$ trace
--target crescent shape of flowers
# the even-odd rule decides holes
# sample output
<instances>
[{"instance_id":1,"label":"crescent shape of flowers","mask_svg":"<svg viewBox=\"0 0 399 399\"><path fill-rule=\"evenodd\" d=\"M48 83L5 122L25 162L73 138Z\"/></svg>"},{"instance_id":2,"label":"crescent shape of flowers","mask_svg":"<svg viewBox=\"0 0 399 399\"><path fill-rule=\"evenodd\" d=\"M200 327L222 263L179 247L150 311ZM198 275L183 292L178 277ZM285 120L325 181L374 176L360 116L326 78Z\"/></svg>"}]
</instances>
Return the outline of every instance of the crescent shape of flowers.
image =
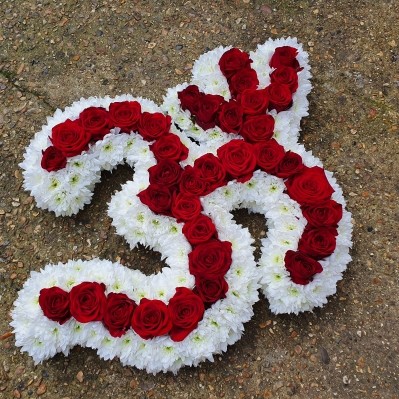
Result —
<instances>
[{"instance_id":1,"label":"crescent shape of flowers","mask_svg":"<svg viewBox=\"0 0 399 399\"><path fill-rule=\"evenodd\" d=\"M111 198L108 211L118 234L123 235L132 248L139 243L160 252L167 265L160 273L148 276L107 260L70 261L65 264L48 264L38 272L32 272L15 302L12 314L16 345L40 362L62 351L66 356L74 345L93 347L104 360L119 357L122 363L152 372L175 371L185 365L195 365L224 351L241 337L245 324L253 315L252 305L258 300L258 288L264 292L273 313L300 313L325 304L350 260L351 234L351 215L346 210L342 191L331 173L324 170L320 161L297 142L301 118L307 115L310 72L307 55L294 38L268 41L249 54L236 48L220 47L201 56L194 65L192 81L168 90L161 107L148 100L129 96L81 99L63 111L57 110L31 142L20 165L24 170L24 186L35 198L38 206L64 216L75 214L89 203L102 170L110 170L125 162L134 168L134 176ZM253 240L248 231L234 221L231 210L242 208L265 215L269 234L262 241L260 261L256 264L253 254Z\"/></svg>"}]
</instances>

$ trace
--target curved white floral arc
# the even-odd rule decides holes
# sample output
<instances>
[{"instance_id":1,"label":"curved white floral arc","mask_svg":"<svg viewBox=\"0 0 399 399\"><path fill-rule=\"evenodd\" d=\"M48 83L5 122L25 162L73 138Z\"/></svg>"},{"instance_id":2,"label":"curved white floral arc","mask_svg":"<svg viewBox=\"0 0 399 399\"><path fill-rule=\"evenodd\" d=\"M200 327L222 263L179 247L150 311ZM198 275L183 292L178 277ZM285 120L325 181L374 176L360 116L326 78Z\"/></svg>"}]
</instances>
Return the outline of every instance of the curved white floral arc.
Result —
<instances>
[{"instance_id":1,"label":"curved white floral arc","mask_svg":"<svg viewBox=\"0 0 399 399\"><path fill-rule=\"evenodd\" d=\"M268 230L267 237L262 240L259 268L262 277L260 281L262 290L269 302L271 311L276 314L283 313L298 313L311 310L327 303L327 298L336 292L336 283L342 279L342 274L350 260L349 250L352 245L351 236L352 229L351 214L345 210L345 202L342 195L342 191L336 182L331 173L327 172L327 177L335 192L331 198L343 205L343 217L339 223L335 249L333 254L324 260L320 261L324 271L315 275L312 281L306 285L297 284L292 281L284 262L285 255L288 250L297 250L299 240L307 223L298 204L284 193L285 186L283 180L258 170L247 183L238 185L232 182L226 186L218 189L202 200L204 212L210 215L212 219L221 222L225 221L222 210L229 211L239 208L246 208L251 212L260 213L265 217ZM309 154L308 155L311 164L317 161Z\"/></svg>"},{"instance_id":2,"label":"curved white floral arc","mask_svg":"<svg viewBox=\"0 0 399 399\"><path fill-rule=\"evenodd\" d=\"M23 169L24 181L24 188L29 191L34 197L39 208L48 209L55 212L56 216L70 216L76 213L91 201L95 184L100 181L102 170L111 170L120 164L125 162L131 166L135 166L136 172L147 173L148 168L156 163L155 158L149 148L150 143L144 140L138 133L124 134L119 134L120 128L111 129L104 139L98 141L81 154L68 158L66 167L57 171L49 172L41 167L42 152L51 144L50 137L54 126L68 119L75 120L83 110L89 107L103 107L107 109L112 102L121 101L138 101L141 105L143 112L162 112L158 106L152 101L127 95L123 95L113 98L108 97L102 98L92 97L77 101L63 111L58 109L53 116L48 118L47 122L31 141L25 152L23 161L19 166ZM194 159L198 153L197 146L172 125L171 132L179 136L181 140L190 150L189 159Z\"/></svg>"},{"instance_id":3,"label":"curved white floral arc","mask_svg":"<svg viewBox=\"0 0 399 399\"><path fill-rule=\"evenodd\" d=\"M241 337L245 324L253 315L252 305L257 301L260 276L253 257L252 239L247 229L239 227L227 212L221 220L215 221L220 237L233 243L232 264L225 278L229 286L226 297L207 309L197 328L182 342L174 342L167 336L144 340L131 330L120 338L112 337L101 322L81 323L71 319L63 325L45 318L38 302L40 289L56 286L70 292L71 287L85 281L96 281L106 284L107 292L122 292L137 302L142 298L159 299L167 303L174 294L176 286L194 287L194 278L188 271L188 257L191 247L182 233L180 224L170 217L155 215L143 205L131 200L140 186L135 182L129 182L114 198L110 207L118 233L126 235L130 244L138 242L160 252L168 265L160 273L147 276L136 270L131 270L118 263L96 259L89 261L70 261L66 264L48 265L39 272L33 272L20 292L12 313L16 344L31 355L36 363L50 358L60 351L67 355L73 346L80 345L97 349L99 356L105 359L119 357L122 363L155 373L161 371L176 371L184 365L195 365L204 360L213 360L213 355L224 351ZM122 204L127 212L118 212ZM158 228L151 228L156 220Z\"/></svg>"}]
</instances>

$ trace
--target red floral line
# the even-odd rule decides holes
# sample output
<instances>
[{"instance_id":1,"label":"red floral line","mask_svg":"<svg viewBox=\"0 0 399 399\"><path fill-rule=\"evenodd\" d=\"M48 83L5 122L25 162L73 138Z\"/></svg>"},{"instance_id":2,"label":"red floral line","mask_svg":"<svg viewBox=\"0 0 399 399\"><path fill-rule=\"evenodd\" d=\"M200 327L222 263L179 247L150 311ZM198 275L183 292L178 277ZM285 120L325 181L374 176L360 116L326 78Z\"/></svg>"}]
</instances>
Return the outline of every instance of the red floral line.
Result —
<instances>
[{"instance_id":1,"label":"red floral line","mask_svg":"<svg viewBox=\"0 0 399 399\"><path fill-rule=\"evenodd\" d=\"M109 293L105 295L105 284L95 282L82 282L72 288L69 293L58 287L45 288L40 291L39 302L45 316L62 325L72 317L80 323L86 323L100 320L113 337L122 337L131 327L143 340L169 334L172 340L178 342L183 340L192 330L196 328L204 313L204 304L200 297L190 290L184 287L176 287L176 292L167 305L159 300L142 299L138 305L126 295L122 293Z\"/></svg>"},{"instance_id":2,"label":"red floral line","mask_svg":"<svg viewBox=\"0 0 399 399\"><path fill-rule=\"evenodd\" d=\"M43 153L41 163L41 167L50 172L66 168L67 158L79 155L84 151L88 149L89 145L101 140L111 131L109 130L117 127L121 129L120 133L129 133L137 131L145 140L150 141L162 139L158 145L161 156L163 151L167 153L166 147L169 141L176 142L176 136L170 133L171 121L171 117L160 113L156 113L142 112L140 104L136 101L111 102L108 110L102 107L90 107L83 110L79 115L78 119L72 121L69 119L53 127L50 139L52 143ZM179 155L180 159L184 159L188 152L182 148Z\"/></svg>"}]
</instances>

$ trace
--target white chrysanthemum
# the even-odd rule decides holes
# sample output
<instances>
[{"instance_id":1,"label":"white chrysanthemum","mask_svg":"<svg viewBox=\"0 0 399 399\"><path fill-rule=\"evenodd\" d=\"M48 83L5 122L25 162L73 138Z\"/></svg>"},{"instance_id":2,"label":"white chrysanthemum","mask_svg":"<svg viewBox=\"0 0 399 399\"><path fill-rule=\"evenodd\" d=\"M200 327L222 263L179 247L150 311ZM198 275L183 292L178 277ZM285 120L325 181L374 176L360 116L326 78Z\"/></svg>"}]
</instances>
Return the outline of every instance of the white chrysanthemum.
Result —
<instances>
[{"instance_id":1,"label":"white chrysanthemum","mask_svg":"<svg viewBox=\"0 0 399 399\"><path fill-rule=\"evenodd\" d=\"M206 53L202 54L194 64L192 72L193 76L192 84L197 85L202 92L209 94L216 94L221 95L228 101L231 97L228 84L226 78L222 73L219 66L219 61L222 55L232 47L222 47L222 46Z\"/></svg>"}]
</instances>

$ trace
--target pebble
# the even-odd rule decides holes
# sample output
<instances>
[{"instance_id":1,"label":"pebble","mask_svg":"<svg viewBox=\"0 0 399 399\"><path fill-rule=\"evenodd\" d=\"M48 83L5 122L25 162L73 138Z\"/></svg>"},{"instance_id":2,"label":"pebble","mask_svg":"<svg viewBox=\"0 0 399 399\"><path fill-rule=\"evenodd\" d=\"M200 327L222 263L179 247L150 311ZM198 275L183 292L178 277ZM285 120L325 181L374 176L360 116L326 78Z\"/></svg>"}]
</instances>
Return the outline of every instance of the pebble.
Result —
<instances>
[{"instance_id":1,"label":"pebble","mask_svg":"<svg viewBox=\"0 0 399 399\"><path fill-rule=\"evenodd\" d=\"M84 379L84 375L82 371L79 371L76 376L77 380L81 383L82 383Z\"/></svg>"},{"instance_id":2,"label":"pebble","mask_svg":"<svg viewBox=\"0 0 399 399\"><path fill-rule=\"evenodd\" d=\"M263 329L271 325L272 324L272 320L266 320L268 321L259 324L259 326L262 330Z\"/></svg>"},{"instance_id":3,"label":"pebble","mask_svg":"<svg viewBox=\"0 0 399 399\"><path fill-rule=\"evenodd\" d=\"M139 384L137 380L133 379L132 379L129 384L129 385L131 389L135 389L137 388Z\"/></svg>"},{"instance_id":4,"label":"pebble","mask_svg":"<svg viewBox=\"0 0 399 399\"><path fill-rule=\"evenodd\" d=\"M302 354L302 347L298 345L294 347L296 348L294 349L295 353L299 355L301 352Z\"/></svg>"},{"instance_id":5,"label":"pebble","mask_svg":"<svg viewBox=\"0 0 399 399\"><path fill-rule=\"evenodd\" d=\"M364 357L360 357L357 361L357 364L360 368L364 368L365 366L365 362L366 364Z\"/></svg>"},{"instance_id":6,"label":"pebble","mask_svg":"<svg viewBox=\"0 0 399 399\"><path fill-rule=\"evenodd\" d=\"M24 71L25 67L26 66L22 63L18 68L16 73L18 74L16 75L19 75Z\"/></svg>"},{"instance_id":7,"label":"pebble","mask_svg":"<svg viewBox=\"0 0 399 399\"><path fill-rule=\"evenodd\" d=\"M317 388L319 386L318 383L314 382L313 382L309 385L313 388Z\"/></svg>"},{"instance_id":8,"label":"pebble","mask_svg":"<svg viewBox=\"0 0 399 399\"><path fill-rule=\"evenodd\" d=\"M272 10L270 6L266 5L262 5L260 8L260 10L262 13L267 15L272 14Z\"/></svg>"},{"instance_id":9,"label":"pebble","mask_svg":"<svg viewBox=\"0 0 399 399\"><path fill-rule=\"evenodd\" d=\"M27 104L27 102L26 102L21 105L13 109L14 112L17 113L22 112L25 108L26 110Z\"/></svg>"},{"instance_id":10,"label":"pebble","mask_svg":"<svg viewBox=\"0 0 399 399\"><path fill-rule=\"evenodd\" d=\"M38 388L36 392L38 396L39 395L43 395L47 390L47 388L45 384L43 383L41 383Z\"/></svg>"},{"instance_id":11,"label":"pebble","mask_svg":"<svg viewBox=\"0 0 399 399\"><path fill-rule=\"evenodd\" d=\"M321 347L320 350L320 356L322 363L327 364L329 364L330 360L327 350L323 347Z\"/></svg>"}]
</instances>

